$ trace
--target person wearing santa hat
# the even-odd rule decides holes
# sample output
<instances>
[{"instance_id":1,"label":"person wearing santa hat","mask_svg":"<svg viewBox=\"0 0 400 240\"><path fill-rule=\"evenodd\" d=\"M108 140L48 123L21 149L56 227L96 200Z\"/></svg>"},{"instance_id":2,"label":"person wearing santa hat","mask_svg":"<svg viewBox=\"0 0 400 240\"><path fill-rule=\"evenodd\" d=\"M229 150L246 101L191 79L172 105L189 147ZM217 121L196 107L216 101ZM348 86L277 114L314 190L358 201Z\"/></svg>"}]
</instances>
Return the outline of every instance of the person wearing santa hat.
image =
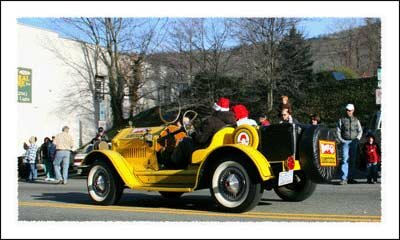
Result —
<instances>
[{"instance_id":1,"label":"person wearing santa hat","mask_svg":"<svg viewBox=\"0 0 400 240\"><path fill-rule=\"evenodd\" d=\"M171 161L170 168L175 169L182 169L186 168L190 161L191 156L192 152L196 149L203 148L207 147L215 133L222 128L229 125L236 127L236 121L234 115L230 110L229 105L229 99L225 98L220 98L213 106L214 112L203 123L201 127L193 132L190 137L184 137L174 150L171 156Z\"/></svg>"},{"instance_id":2,"label":"person wearing santa hat","mask_svg":"<svg viewBox=\"0 0 400 240\"><path fill-rule=\"evenodd\" d=\"M198 131L197 130L194 138L196 143L201 146L207 145L211 140L212 136L220 129L227 125L231 125L236 127L236 120L234 114L230 110L229 104L230 104L229 99L221 97L213 106L214 111L211 116L208 117L204 122L204 123Z\"/></svg>"},{"instance_id":3,"label":"person wearing santa hat","mask_svg":"<svg viewBox=\"0 0 400 240\"><path fill-rule=\"evenodd\" d=\"M232 107L232 111L233 111L236 118L237 127L238 126L245 124L247 124L253 126L257 126L257 122L255 120L251 119L248 118L249 113L247 109L244 105L240 104L239 104Z\"/></svg>"}]
</instances>

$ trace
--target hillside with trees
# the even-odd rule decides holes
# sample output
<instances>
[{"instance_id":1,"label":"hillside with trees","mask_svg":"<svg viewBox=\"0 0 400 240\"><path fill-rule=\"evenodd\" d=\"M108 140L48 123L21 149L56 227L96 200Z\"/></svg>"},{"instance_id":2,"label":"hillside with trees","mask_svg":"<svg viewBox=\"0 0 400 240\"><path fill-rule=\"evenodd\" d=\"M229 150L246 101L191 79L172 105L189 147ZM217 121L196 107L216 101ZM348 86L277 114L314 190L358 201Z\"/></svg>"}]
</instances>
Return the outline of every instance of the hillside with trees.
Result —
<instances>
[{"instance_id":1,"label":"hillside with trees","mask_svg":"<svg viewBox=\"0 0 400 240\"><path fill-rule=\"evenodd\" d=\"M209 109L219 97L227 97L231 99L232 105L241 103L247 106L253 119L265 114L274 122L278 121L277 108L281 95L288 95L294 110L294 116L303 122L308 122L309 114L318 113L326 124L333 125L345 103L351 102L356 105L356 113L364 123L372 110L378 107L375 103L376 71L380 64L381 32L380 19L365 18L362 26L352 24L351 18L335 24L336 30L331 34L307 40L297 26L302 19L294 18L151 18L63 18L58 21L78 30L70 37L82 44L82 48L87 52L86 65L78 72L88 72L89 79L87 88L92 93L95 121L98 111L98 94L95 83L100 74L99 65L104 66L107 71L104 84L107 90L104 94L109 94L114 127L123 126L136 114L153 106L180 102L183 108L195 109L204 117L210 113ZM333 77L332 72L339 72L346 80L336 81ZM91 42L83 43L79 35L84 35Z\"/></svg>"},{"instance_id":2,"label":"hillside with trees","mask_svg":"<svg viewBox=\"0 0 400 240\"><path fill-rule=\"evenodd\" d=\"M180 50L173 53L147 57L152 66L163 65L169 74L163 81L172 82L178 86L186 86L182 88L176 87L176 97L184 107L190 107L205 115L210 114L209 108L217 98L223 96L231 99L232 104L243 103L249 108L252 118L257 118L262 114L267 114L273 123L278 121L277 108L281 95L288 95L294 108L294 116L303 122L308 122L309 115L316 113L320 115L324 123L333 126L337 119L343 112L343 106L350 101L356 105L356 113L365 124L373 110L379 108L375 103L376 75L377 68L380 64L380 19L365 19L365 25L356 28L351 25L337 25L337 33L306 40L302 33L297 30L296 25L298 20L278 18L253 18L251 19L224 19L222 32L206 31L217 23L197 20L180 22L175 26L174 39L175 48ZM341 81L335 80L332 72L342 72L346 79ZM236 39L240 44L234 47L226 46L230 39ZM226 29L231 29L227 36Z\"/></svg>"}]
</instances>

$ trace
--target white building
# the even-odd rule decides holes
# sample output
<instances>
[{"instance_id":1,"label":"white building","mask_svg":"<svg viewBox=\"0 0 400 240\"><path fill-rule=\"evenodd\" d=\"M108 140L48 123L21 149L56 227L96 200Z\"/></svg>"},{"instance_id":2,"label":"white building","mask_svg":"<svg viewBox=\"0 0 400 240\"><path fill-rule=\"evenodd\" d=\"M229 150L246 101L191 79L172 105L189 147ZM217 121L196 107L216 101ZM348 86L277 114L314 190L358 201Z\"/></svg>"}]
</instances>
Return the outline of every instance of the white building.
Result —
<instances>
[{"instance_id":1,"label":"white building","mask_svg":"<svg viewBox=\"0 0 400 240\"><path fill-rule=\"evenodd\" d=\"M23 153L22 142L27 142L30 136L36 136L38 139L38 144L42 144L44 137L51 137L61 132L62 127L66 125L70 127L70 133L73 137L75 144L75 149L78 148L80 143L84 144L93 138L97 129L98 124L94 121L93 102L90 92L81 91L85 86L88 77L85 77L85 71L79 70L78 65L85 65L85 60L82 48L82 43L60 37L57 33L47 30L33 27L21 24L17 24L17 45L18 49L17 62L18 69L23 68L25 73L31 72L32 81L31 88L31 100L29 103L29 97L24 97L28 102L20 102L19 99L17 105L18 121L18 143L20 147L21 154ZM106 120L111 121L108 99L106 95L105 108L105 116ZM106 68L103 66L99 66L102 75L107 76ZM111 125L109 121L108 126Z\"/></svg>"},{"instance_id":2,"label":"white building","mask_svg":"<svg viewBox=\"0 0 400 240\"><path fill-rule=\"evenodd\" d=\"M75 144L75 149L91 140L95 136L98 125L105 125L106 129L112 126L112 113L110 105L110 98L107 94L103 103L98 105L103 106L99 115L104 121L100 123L95 121L94 104L93 95L89 89L90 73L94 76L93 63L93 54L87 53L84 43L60 37L57 32L17 23L17 61L18 73L31 74L31 86L24 86L31 93L29 97L20 92L24 82L22 78L18 81L19 88L18 92L19 96L17 101L18 125L17 143L20 147L19 154L23 154L23 143L28 141L30 136L37 136L38 144L42 144L45 137L51 137L61 132L62 127L66 125L70 127L70 133L73 137ZM142 96L134 110L134 114L155 106L161 99L170 98L175 94L175 90L170 86L162 86L167 76L165 67L156 68L146 61L142 68L144 83L139 90L138 94ZM123 106L123 118L129 118L130 107L129 97L125 96ZM107 67L99 60L97 75L108 76ZM107 91L107 84L104 85Z\"/></svg>"}]
</instances>

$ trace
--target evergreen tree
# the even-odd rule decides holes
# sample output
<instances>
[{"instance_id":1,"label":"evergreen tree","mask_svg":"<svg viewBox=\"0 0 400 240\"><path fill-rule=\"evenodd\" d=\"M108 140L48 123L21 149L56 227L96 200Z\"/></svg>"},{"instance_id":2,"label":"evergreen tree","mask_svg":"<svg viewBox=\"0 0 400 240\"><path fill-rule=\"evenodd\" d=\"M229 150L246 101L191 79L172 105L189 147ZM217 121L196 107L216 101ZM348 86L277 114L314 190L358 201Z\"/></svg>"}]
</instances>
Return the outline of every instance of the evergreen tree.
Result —
<instances>
[{"instance_id":1,"label":"evergreen tree","mask_svg":"<svg viewBox=\"0 0 400 240\"><path fill-rule=\"evenodd\" d=\"M295 26L293 26L287 35L285 35L279 44L279 62L278 60L280 78L277 82L277 92L278 96L283 95L289 96L292 103L299 104L305 96L305 90L312 80L312 66L313 62L310 47L306 42L302 34L296 30Z\"/></svg>"},{"instance_id":2,"label":"evergreen tree","mask_svg":"<svg viewBox=\"0 0 400 240\"><path fill-rule=\"evenodd\" d=\"M212 113L210 110L214 102L218 100L218 98L223 97L230 98L233 103L239 93L239 87L241 80L240 78L222 75L217 75L212 73L206 72L200 72L195 75L192 83L189 88L185 91L181 93L180 98L183 107L189 107L195 110L203 115L208 115Z\"/></svg>"}]
</instances>

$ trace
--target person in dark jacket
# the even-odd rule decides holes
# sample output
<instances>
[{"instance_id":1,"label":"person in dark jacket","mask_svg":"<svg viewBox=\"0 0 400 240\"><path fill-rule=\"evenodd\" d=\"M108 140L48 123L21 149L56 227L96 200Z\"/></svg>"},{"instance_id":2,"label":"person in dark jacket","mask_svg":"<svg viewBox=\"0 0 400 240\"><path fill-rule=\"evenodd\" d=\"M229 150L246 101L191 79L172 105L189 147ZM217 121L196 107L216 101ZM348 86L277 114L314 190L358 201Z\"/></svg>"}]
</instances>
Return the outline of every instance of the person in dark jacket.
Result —
<instances>
[{"instance_id":1,"label":"person in dark jacket","mask_svg":"<svg viewBox=\"0 0 400 240\"><path fill-rule=\"evenodd\" d=\"M56 144L55 146L54 141L55 137L54 136L50 142L49 140L48 149L48 155L49 159L52 163L53 164L54 159L55 161L56 149ZM54 168L53 171L50 171L51 178L54 178Z\"/></svg>"},{"instance_id":2,"label":"person in dark jacket","mask_svg":"<svg viewBox=\"0 0 400 240\"><path fill-rule=\"evenodd\" d=\"M229 105L229 99L225 98L220 98L217 103L213 105L214 110L213 114L206 119L201 127L193 133L190 137L186 137L181 140L178 145L173 152L167 168L177 169L181 169L186 168L189 163L191 159L191 155L195 149L203 148L207 147L215 133L222 128L228 125L231 126L236 127L236 120L234 114L230 112Z\"/></svg>"},{"instance_id":3,"label":"person in dark jacket","mask_svg":"<svg viewBox=\"0 0 400 240\"><path fill-rule=\"evenodd\" d=\"M348 183L353 184L358 182L353 178L354 171L355 160L358 153L358 147L363 131L360 122L353 114L355 109L353 104L346 104L346 116L339 119L337 126L337 136L342 148L341 173L342 173L340 185L344 185Z\"/></svg>"},{"instance_id":4,"label":"person in dark jacket","mask_svg":"<svg viewBox=\"0 0 400 240\"><path fill-rule=\"evenodd\" d=\"M315 125L319 125L321 122L320 117L316 114L312 114L310 117L310 124Z\"/></svg>"},{"instance_id":5,"label":"person in dark jacket","mask_svg":"<svg viewBox=\"0 0 400 240\"><path fill-rule=\"evenodd\" d=\"M109 140L106 134L105 133L104 128L99 126L98 131L96 135L91 141L92 145L93 144L97 142L104 141L109 141Z\"/></svg>"},{"instance_id":6,"label":"person in dark jacket","mask_svg":"<svg viewBox=\"0 0 400 240\"><path fill-rule=\"evenodd\" d=\"M91 140L91 144L93 145L92 148L94 149L98 149L99 144L101 141L105 141L108 142L109 140L107 136L103 127L99 127L98 130L98 131L95 137Z\"/></svg>"},{"instance_id":7,"label":"person in dark jacket","mask_svg":"<svg viewBox=\"0 0 400 240\"><path fill-rule=\"evenodd\" d=\"M289 109L287 108L283 108L281 112L280 118L281 118L280 122L279 122L280 124L285 123L295 124L299 124L299 122L296 118L292 117L292 116Z\"/></svg>"},{"instance_id":8,"label":"person in dark jacket","mask_svg":"<svg viewBox=\"0 0 400 240\"><path fill-rule=\"evenodd\" d=\"M229 106L229 99L225 98L220 98L217 103L214 103L214 110L213 114L206 119L200 129L196 131L194 138L196 144L202 147L204 147L209 144L213 135L219 130L225 126L230 125L236 128L236 121L234 113L230 111Z\"/></svg>"},{"instance_id":9,"label":"person in dark jacket","mask_svg":"<svg viewBox=\"0 0 400 240\"><path fill-rule=\"evenodd\" d=\"M48 148L51 141L49 137L45 137L44 139L44 143L41 145L40 150L40 154L45 167L44 170L45 170L45 174L46 176L45 181L49 181L52 180L54 174L53 173L53 162L50 160L49 155L49 150Z\"/></svg>"}]
</instances>

